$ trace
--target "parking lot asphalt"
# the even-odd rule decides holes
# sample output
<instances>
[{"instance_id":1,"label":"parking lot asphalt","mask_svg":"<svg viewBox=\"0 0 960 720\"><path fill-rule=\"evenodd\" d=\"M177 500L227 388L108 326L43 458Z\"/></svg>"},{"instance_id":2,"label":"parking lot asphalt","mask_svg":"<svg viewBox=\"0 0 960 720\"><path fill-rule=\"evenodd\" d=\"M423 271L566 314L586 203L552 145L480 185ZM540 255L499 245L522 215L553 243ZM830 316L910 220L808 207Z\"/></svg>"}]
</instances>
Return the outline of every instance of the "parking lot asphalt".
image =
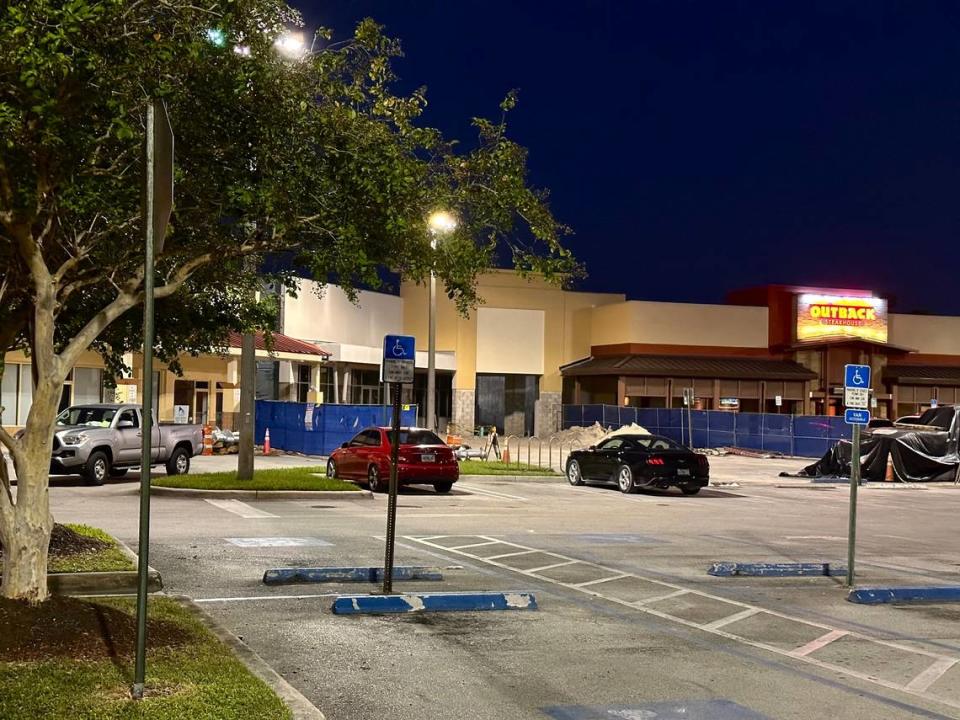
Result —
<instances>
[{"instance_id":1,"label":"parking lot asphalt","mask_svg":"<svg viewBox=\"0 0 960 720\"><path fill-rule=\"evenodd\" d=\"M265 569L286 566L382 564L386 497L369 500L258 500L225 509L201 499L157 497L153 501L151 564L161 572L167 591L193 596L333 720L396 718L739 718L960 718L960 605L866 606L847 603L841 578L717 578L705 573L712 561L846 563L847 490L835 486L763 484L764 461L738 458L750 470L740 487L711 488L692 498L664 491L624 496L614 489L547 483L464 480L447 496L415 488L404 490L399 501L397 564L434 565L444 570L443 582L396 583L399 591L473 590L532 591L539 602L539 611L341 617L329 613L333 594L377 589L357 584L266 586L260 580ZM960 492L949 485L912 490L866 486L860 494L858 584L956 584L960 555L955 531ZM58 483L50 490L57 520L99 525L136 547L137 500L129 480L95 488Z\"/></svg>"}]
</instances>

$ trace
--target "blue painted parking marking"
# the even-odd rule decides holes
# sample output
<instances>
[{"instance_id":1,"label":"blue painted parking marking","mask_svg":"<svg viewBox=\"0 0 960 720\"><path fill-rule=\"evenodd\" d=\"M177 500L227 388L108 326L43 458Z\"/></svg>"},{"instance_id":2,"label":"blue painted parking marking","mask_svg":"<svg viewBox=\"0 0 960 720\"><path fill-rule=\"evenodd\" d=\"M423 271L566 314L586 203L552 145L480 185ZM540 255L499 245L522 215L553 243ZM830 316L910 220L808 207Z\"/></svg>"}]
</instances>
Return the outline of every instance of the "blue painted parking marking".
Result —
<instances>
[{"instance_id":1,"label":"blue painted parking marking","mask_svg":"<svg viewBox=\"0 0 960 720\"><path fill-rule=\"evenodd\" d=\"M384 570L380 567L322 567L318 568L282 568L266 570L263 577L263 584L276 585L300 583L349 582L366 582L375 583L383 581ZM439 568L415 566L394 566L392 576L394 580L408 580L441 581L443 577Z\"/></svg>"},{"instance_id":2,"label":"blue painted parking marking","mask_svg":"<svg viewBox=\"0 0 960 720\"><path fill-rule=\"evenodd\" d=\"M224 538L227 542L240 547L329 547L334 544L319 538L311 537L256 537L252 538Z\"/></svg>"},{"instance_id":3,"label":"blue painted parking marking","mask_svg":"<svg viewBox=\"0 0 960 720\"><path fill-rule=\"evenodd\" d=\"M846 574L846 568L838 565L827 563L756 563L714 562L707 571L709 575L722 577L741 576L766 577L797 577L820 576L840 576Z\"/></svg>"},{"instance_id":4,"label":"blue painted parking marking","mask_svg":"<svg viewBox=\"0 0 960 720\"><path fill-rule=\"evenodd\" d=\"M933 586L929 587L896 587L874 588L860 588L851 590L847 597L848 601L860 604L907 603L919 603L960 602L960 586Z\"/></svg>"},{"instance_id":5,"label":"blue painted parking marking","mask_svg":"<svg viewBox=\"0 0 960 720\"><path fill-rule=\"evenodd\" d=\"M568 706L544 707L544 712L555 720L769 720L769 716L763 715L734 702L726 700L686 701L659 702L636 705Z\"/></svg>"},{"instance_id":6,"label":"blue painted parking marking","mask_svg":"<svg viewBox=\"0 0 960 720\"><path fill-rule=\"evenodd\" d=\"M588 533L586 534L576 534L576 538L585 542L595 544L662 544L667 541L653 537L635 534L624 534L610 533L606 534L596 533Z\"/></svg>"},{"instance_id":7,"label":"blue painted parking marking","mask_svg":"<svg viewBox=\"0 0 960 720\"><path fill-rule=\"evenodd\" d=\"M531 593L523 592L449 592L447 593L414 593L387 595L340 595L333 601L332 610L335 614L390 614L394 613L472 611L517 610L537 610L536 598Z\"/></svg>"}]
</instances>

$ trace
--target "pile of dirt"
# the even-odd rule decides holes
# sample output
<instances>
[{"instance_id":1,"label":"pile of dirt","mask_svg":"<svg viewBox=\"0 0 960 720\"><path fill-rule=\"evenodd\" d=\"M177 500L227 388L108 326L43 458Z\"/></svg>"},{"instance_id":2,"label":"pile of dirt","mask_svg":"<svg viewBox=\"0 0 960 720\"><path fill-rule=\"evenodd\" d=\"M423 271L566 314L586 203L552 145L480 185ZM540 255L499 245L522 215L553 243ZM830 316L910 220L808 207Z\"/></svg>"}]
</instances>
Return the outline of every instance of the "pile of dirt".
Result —
<instances>
[{"instance_id":1,"label":"pile of dirt","mask_svg":"<svg viewBox=\"0 0 960 720\"><path fill-rule=\"evenodd\" d=\"M110 606L68 597L55 596L37 606L0 597L0 661L33 661L57 658L69 658L87 660L101 660L121 657L129 658L134 655L136 636L136 621L134 615ZM172 622L158 619L148 619L148 636L150 649L184 645L191 641L191 633Z\"/></svg>"},{"instance_id":2,"label":"pile of dirt","mask_svg":"<svg viewBox=\"0 0 960 720\"><path fill-rule=\"evenodd\" d=\"M63 525L55 524L52 532L49 549L50 557L63 558L97 551L109 548L110 544L100 539L82 535ZM0 560L3 556L3 549L2 542L0 542Z\"/></svg>"},{"instance_id":3,"label":"pile of dirt","mask_svg":"<svg viewBox=\"0 0 960 720\"><path fill-rule=\"evenodd\" d=\"M572 427L559 432L551 436L551 437L564 444L580 445L584 447L595 444L608 434L607 430L596 421L592 426L586 427Z\"/></svg>"}]
</instances>

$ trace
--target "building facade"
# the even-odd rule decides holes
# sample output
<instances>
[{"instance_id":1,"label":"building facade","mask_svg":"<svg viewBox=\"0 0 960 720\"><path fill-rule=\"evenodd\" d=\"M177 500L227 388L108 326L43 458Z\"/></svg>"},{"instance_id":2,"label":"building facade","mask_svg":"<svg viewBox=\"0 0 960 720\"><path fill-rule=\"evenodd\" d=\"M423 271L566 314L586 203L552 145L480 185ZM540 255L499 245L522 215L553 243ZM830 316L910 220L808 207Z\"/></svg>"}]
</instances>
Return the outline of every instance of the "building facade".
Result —
<instances>
[{"instance_id":1,"label":"building facade","mask_svg":"<svg viewBox=\"0 0 960 720\"><path fill-rule=\"evenodd\" d=\"M771 286L731 293L726 304L629 301L621 294L572 292L535 277L524 279L507 270L484 274L479 281L480 306L463 316L441 291L437 303L437 411L439 428L468 432L479 426L496 426L501 433L547 436L561 427L562 404L613 404L640 407L680 407L689 392L697 409L834 415L842 411L842 372L846 363L866 363L874 368L874 414L894 418L918 412L933 403L960 403L960 317L888 313L886 300L864 290ZM257 398L317 403L383 404L388 400L379 369L384 334L415 335L417 346L415 383L404 390L404 402L418 405L422 422L426 396L428 297L426 286L402 282L396 294L360 291L353 300L340 288L302 281L294 298L283 293L279 324L271 345L257 338ZM181 358L181 377L160 366L154 374L158 418L235 427L239 400L239 336L233 336L223 354ZM110 378L99 356L90 352L76 365L65 386L61 405L116 400L134 403L142 394L140 356L130 356L131 378ZM32 397L29 358L12 352L2 384L0 423L11 430L23 425Z\"/></svg>"}]
</instances>

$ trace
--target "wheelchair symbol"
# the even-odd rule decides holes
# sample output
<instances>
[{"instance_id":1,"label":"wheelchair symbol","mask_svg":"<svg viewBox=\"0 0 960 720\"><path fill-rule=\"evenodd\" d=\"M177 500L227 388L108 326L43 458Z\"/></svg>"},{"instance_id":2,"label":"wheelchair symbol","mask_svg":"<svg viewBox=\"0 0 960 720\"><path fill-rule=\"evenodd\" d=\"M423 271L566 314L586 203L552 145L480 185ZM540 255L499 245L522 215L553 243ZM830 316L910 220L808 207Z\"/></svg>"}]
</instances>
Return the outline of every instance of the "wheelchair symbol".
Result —
<instances>
[{"instance_id":1,"label":"wheelchair symbol","mask_svg":"<svg viewBox=\"0 0 960 720\"><path fill-rule=\"evenodd\" d=\"M864 380L860 373L859 368L854 371L852 378L853 384L859 386L864 384Z\"/></svg>"},{"instance_id":2,"label":"wheelchair symbol","mask_svg":"<svg viewBox=\"0 0 960 720\"><path fill-rule=\"evenodd\" d=\"M392 349L392 354L396 357L405 357L405 350L398 337L395 342L395 344Z\"/></svg>"}]
</instances>

